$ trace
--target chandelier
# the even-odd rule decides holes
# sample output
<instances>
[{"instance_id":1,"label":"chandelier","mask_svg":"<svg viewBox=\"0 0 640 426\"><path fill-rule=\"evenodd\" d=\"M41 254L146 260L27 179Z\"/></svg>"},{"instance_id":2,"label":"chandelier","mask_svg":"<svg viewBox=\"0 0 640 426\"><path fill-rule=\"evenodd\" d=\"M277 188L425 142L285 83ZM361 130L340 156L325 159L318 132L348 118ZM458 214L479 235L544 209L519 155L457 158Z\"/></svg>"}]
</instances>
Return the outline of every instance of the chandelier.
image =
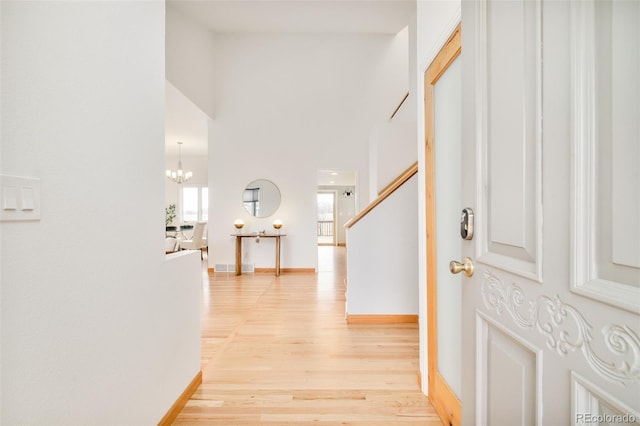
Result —
<instances>
[{"instance_id":1,"label":"chandelier","mask_svg":"<svg viewBox=\"0 0 640 426\"><path fill-rule=\"evenodd\" d=\"M177 171L170 170L166 170L166 176L173 181L179 184L189 181L193 175L191 171L183 171L181 159L181 148L182 142L178 141L177 143L179 147L179 158Z\"/></svg>"}]
</instances>

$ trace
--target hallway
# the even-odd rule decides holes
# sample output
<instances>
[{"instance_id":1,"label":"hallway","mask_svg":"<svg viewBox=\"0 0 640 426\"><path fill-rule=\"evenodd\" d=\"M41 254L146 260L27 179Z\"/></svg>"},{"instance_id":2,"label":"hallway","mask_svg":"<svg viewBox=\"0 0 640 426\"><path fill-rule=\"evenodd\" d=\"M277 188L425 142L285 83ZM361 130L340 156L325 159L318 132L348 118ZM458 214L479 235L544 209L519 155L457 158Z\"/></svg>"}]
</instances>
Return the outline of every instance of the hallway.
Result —
<instances>
[{"instance_id":1,"label":"hallway","mask_svg":"<svg viewBox=\"0 0 640 426\"><path fill-rule=\"evenodd\" d=\"M203 382L173 424L190 424L369 424L390 425L411 422L423 425L441 425L440 421L418 386L418 324L378 325L347 325L344 318L345 247L319 246L318 274L285 274L277 278L269 274L250 274L239 276L224 273L212 275L203 287L202 324L202 360Z\"/></svg>"}]
</instances>

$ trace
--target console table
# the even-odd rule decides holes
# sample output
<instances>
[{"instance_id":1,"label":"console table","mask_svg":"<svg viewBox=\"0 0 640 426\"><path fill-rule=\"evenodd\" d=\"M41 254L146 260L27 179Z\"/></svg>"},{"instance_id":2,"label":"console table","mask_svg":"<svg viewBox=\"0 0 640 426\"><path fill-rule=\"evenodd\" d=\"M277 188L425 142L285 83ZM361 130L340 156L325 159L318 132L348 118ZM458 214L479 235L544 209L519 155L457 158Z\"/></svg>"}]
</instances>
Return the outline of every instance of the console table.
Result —
<instances>
[{"instance_id":1,"label":"console table","mask_svg":"<svg viewBox=\"0 0 640 426\"><path fill-rule=\"evenodd\" d=\"M286 234L231 234L236 237L236 245L235 268L235 275L242 275L242 238L250 238L254 239L263 238L274 238L276 243L275 254L275 275L278 276L280 275L280 259L281 237L286 236Z\"/></svg>"}]
</instances>

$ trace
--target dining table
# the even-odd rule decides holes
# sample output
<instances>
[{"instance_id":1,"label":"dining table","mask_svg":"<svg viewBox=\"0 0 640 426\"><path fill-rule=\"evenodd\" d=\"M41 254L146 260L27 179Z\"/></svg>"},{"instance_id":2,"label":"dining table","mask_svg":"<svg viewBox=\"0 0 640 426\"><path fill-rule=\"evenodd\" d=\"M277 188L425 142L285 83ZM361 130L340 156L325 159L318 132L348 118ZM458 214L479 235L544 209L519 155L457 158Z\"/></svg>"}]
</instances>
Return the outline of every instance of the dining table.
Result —
<instances>
[{"instance_id":1,"label":"dining table","mask_svg":"<svg viewBox=\"0 0 640 426\"><path fill-rule=\"evenodd\" d=\"M177 237L179 233L183 237L181 238L186 240L187 238L184 232L187 231L192 231L195 225L189 224L181 224L179 225L166 225L166 237Z\"/></svg>"}]
</instances>

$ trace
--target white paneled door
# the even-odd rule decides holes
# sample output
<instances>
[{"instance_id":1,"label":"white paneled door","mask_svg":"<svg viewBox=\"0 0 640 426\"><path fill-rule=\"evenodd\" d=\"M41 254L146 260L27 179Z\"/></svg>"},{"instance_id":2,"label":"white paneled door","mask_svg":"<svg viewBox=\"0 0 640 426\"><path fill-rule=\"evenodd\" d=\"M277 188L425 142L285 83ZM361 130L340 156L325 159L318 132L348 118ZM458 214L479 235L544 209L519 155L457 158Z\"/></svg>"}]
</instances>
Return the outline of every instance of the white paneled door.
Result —
<instances>
[{"instance_id":1,"label":"white paneled door","mask_svg":"<svg viewBox=\"0 0 640 426\"><path fill-rule=\"evenodd\" d=\"M462 1L462 175L461 194L463 206L474 209L475 234L471 240L461 240L460 262L468 256L475 266L472 277L462 275L462 423L470 425L551 425L640 424L640 24L640 1Z\"/></svg>"}]
</instances>

